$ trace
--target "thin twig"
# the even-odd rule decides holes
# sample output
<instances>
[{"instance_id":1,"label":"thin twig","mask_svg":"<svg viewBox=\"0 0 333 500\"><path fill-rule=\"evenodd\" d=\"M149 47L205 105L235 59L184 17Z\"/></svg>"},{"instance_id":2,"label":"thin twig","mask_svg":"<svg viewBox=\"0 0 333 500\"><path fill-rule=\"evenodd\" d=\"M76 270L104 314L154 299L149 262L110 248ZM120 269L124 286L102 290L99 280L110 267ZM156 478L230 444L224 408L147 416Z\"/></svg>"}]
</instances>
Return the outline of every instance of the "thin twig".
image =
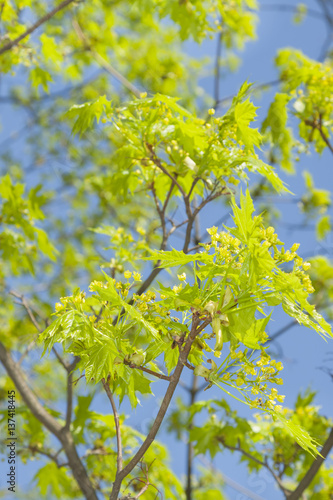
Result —
<instances>
[{"instance_id":1,"label":"thin twig","mask_svg":"<svg viewBox=\"0 0 333 500\"><path fill-rule=\"evenodd\" d=\"M146 143L146 146L149 151L151 156L150 158L157 167L166 175L172 180L172 183L176 185L185 199L186 195L186 194L184 190L177 180L162 164L160 160L157 156L154 149L153 145Z\"/></svg>"},{"instance_id":2,"label":"thin twig","mask_svg":"<svg viewBox=\"0 0 333 500\"><path fill-rule=\"evenodd\" d=\"M333 13L332 16L329 10L329 3L325 0L317 0L317 1L320 5L322 9L324 14L323 15L327 23L330 27L333 27Z\"/></svg>"},{"instance_id":3,"label":"thin twig","mask_svg":"<svg viewBox=\"0 0 333 500\"><path fill-rule=\"evenodd\" d=\"M262 497L254 493L243 486L215 468L204 455L199 455L198 458L201 462L206 468L210 468L214 473L214 475L219 474L221 477L222 481L235 490L249 498L253 500L264 500Z\"/></svg>"},{"instance_id":4,"label":"thin twig","mask_svg":"<svg viewBox=\"0 0 333 500\"><path fill-rule=\"evenodd\" d=\"M162 209L163 213L165 213L167 206L171 197L172 192L175 185L173 181L172 182L169 191L166 198Z\"/></svg>"},{"instance_id":5,"label":"thin twig","mask_svg":"<svg viewBox=\"0 0 333 500\"><path fill-rule=\"evenodd\" d=\"M314 121L309 120L305 120L305 123L309 126L310 126L314 129L318 130L318 131L322 138L325 143L330 150L333 155L333 147L329 140L325 134L322 128L322 118L320 115L319 120L312 120Z\"/></svg>"},{"instance_id":6,"label":"thin twig","mask_svg":"<svg viewBox=\"0 0 333 500\"><path fill-rule=\"evenodd\" d=\"M130 363L124 363L127 364L130 368L137 369L138 369L146 373L165 381L170 381L170 376L167 376L154 371L142 366L131 365Z\"/></svg>"},{"instance_id":7,"label":"thin twig","mask_svg":"<svg viewBox=\"0 0 333 500\"><path fill-rule=\"evenodd\" d=\"M72 419L73 399L73 371L77 364L80 359L78 356L75 356L71 364L66 363L56 350L53 345L52 350L56 356L56 357L59 362L67 372L66 403L66 417L64 429L68 430L70 429L71 419Z\"/></svg>"},{"instance_id":8,"label":"thin twig","mask_svg":"<svg viewBox=\"0 0 333 500\"><path fill-rule=\"evenodd\" d=\"M13 40L9 42L0 48L0 55L9 50L13 47L17 45L24 39L32 33L43 24L49 20L60 11L76 0L65 0L56 7L51 11L42 17L34 24L27 30L22 34Z\"/></svg>"},{"instance_id":9,"label":"thin twig","mask_svg":"<svg viewBox=\"0 0 333 500\"><path fill-rule=\"evenodd\" d=\"M57 457L59 453L53 454L52 453L37 447L38 446L30 446L26 447L22 447L25 449L28 449L30 452L39 454L47 457L51 460L55 462L58 467L59 467L59 463Z\"/></svg>"},{"instance_id":10,"label":"thin twig","mask_svg":"<svg viewBox=\"0 0 333 500\"><path fill-rule=\"evenodd\" d=\"M59 455L63 450L62 446L57 452L53 454L36 446L27 446L29 447L24 447L24 449L27 449L33 453L37 453L47 457L51 460L55 462L58 468L64 467L65 466L69 466L68 462L64 463L59 463L58 458Z\"/></svg>"},{"instance_id":11,"label":"thin twig","mask_svg":"<svg viewBox=\"0 0 333 500\"><path fill-rule=\"evenodd\" d=\"M189 222L189 220L187 219L182 222L176 225L170 220L168 221L172 223L172 227L168 233L168 237L172 234L178 229Z\"/></svg>"},{"instance_id":12,"label":"thin twig","mask_svg":"<svg viewBox=\"0 0 333 500\"><path fill-rule=\"evenodd\" d=\"M317 2L321 7L323 12L323 16L325 20L327 28L327 35L322 45L319 57L319 61L323 61L325 59L332 41L333 16L333 10L332 8L332 13L330 12L329 7L329 3L325 0L317 0Z\"/></svg>"},{"instance_id":13,"label":"thin twig","mask_svg":"<svg viewBox=\"0 0 333 500\"><path fill-rule=\"evenodd\" d=\"M93 449L87 450L84 454L82 458L87 458L85 457L93 455L100 456L105 456L114 455L114 451L109 452L103 448L96 448L98 449Z\"/></svg>"},{"instance_id":14,"label":"thin twig","mask_svg":"<svg viewBox=\"0 0 333 500\"><path fill-rule=\"evenodd\" d=\"M160 218L162 230L162 240L161 247L164 247L168 238L166 228L165 211L163 207L161 209L157 196L155 188L154 181L153 180L151 187L151 191L152 191L156 209Z\"/></svg>"},{"instance_id":15,"label":"thin twig","mask_svg":"<svg viewBox=\"0 0 333 500\"><path fill-rule=\"evenodd\" d=\"M119 474L122 469L123 460L122 449L122 444L119 417L115 403L111 389L110 391L109 381L106 381L103 377L102 382L103 386L110 401L112 407L114 418L116 430L117 448L117 474Z\"/></svg>"},{"instance_id":16,"label":"thin twig","mask_svg":"<svg viewBox=\"0 0 333 500\"><path fill-rule=\"evenodd\" d=\"M77 20L78 19L74 19L72 23L75 30L78 36L83 43L85 47L92 55L98 64L118 81L138 98L142 97L139 89L128 80L112 66L92 47Z\"/></svg>"},{"instance_id":17,"label":"thin twig","mask_svg":"<svg viewBox=\"0 0 333 500\"><path fill-rule=\"evenodd\" d=\"M23 295L12 290L8 292L10 293L9 294L19 299L20 300L22 305L26 310L32 323L34 323L33 324L40 334L43 330L40 326L35 316L29 303Z\"/></svg>"},{"instance_id":18,"label":"thin twig","mask_svg":"<svg viewBox=\"0 0 333 500\"><path fill-rule=\"evenodd\" d=\"M220 96L220 83L221 69L220 65L222 48L222 30L218 35L215 64L214 77L214 109L220 101L219 94Z\"/></svg>"},{"instance_id":19,"label":"thin twig","mask_svg":"<svg viewBox=\"0 0 333 500\"><path fill-rule=\"evenodd\" d=\"M13 359L11 355L7 350L5 346L0 342L0 359L9 376L13 381L23 400L31 412L61 443L64 451L67 457L69 466L77 483L85 498L92 500L97 500L97 495L94 488L80 459L71 433L63 427L58 420L49 413L37 398L34 392L27 383L27 378L19 365Z\"/></svg>"},{"instance_id":20,"label":"thin twig","mask_svg":"<svg viewBox=\"0 0 333 500\"><path fill-rule=\"evenodd\" d=\"M191 196L194 189L196 185L199 181L200 179L201 181L201 177L196 177L193 181L189 192L187 197L188 197L189 200Z\"/></svg>"},{"instance_id":21,"label":"thin twig","mask_svg":"<svg viewBox=\"0 0 333 500\"><path fill-rule=\"evenodd\" d=\"M269 465L266 459L264 462L242 448L241 447L239 442L238 441L238 446L234 446L228 445L226 444L224 439L220 438L217 439L222 443L224 447L232 451L238 451L243 455L247 457L251 460L258 464L267 469L274 478L282 492L285 494L289 493L289 491L291 491L284 487L280 477L277 475Z\"/></svg>"},{"instance_id":22,"label":"thin twig","mask_svg":"<svg viewBox=\"0 0 333 500\"><path fill-rule=\"evenodd\" d=\"M37 338L36 338L30 342L23 353L22 354L18 361L18 365L20 366L25 358L34 347L35 347Z\"/></svg>"},{"instance_id":23,"label":"thin twig","mask_svg":"<svg viewBox=\"0 0 333 500\"><path fill-rule=\"evenodd\" d=\"M184 364L186 367L193 371L194 371L195 367L191 365L187 360Z\"/></svg>"},{"instance_id":24,"label":"thin twig","mask_svg":"<svg viewBox=\"0 0 333 500\"><path fill-rule=\"evenodd\" d=\"M53 345L52 350L52 351L55 355L60 364L61 364L66 371L66 372L68 371L67 368L68 368L67 365L60 355L57 351L55 347Z\"/></svg>"},{"instance_id":25,"label":"thin twig","mask_svg":"<svg viewBox=\"0 0 333 500\"><path fill-rule=\"evenodd\" d=\"M194 251L198 250L203 247L199 246L201 245L196 245L188 249L188 253L190 253Z\"/></svg>"}]
</instances>

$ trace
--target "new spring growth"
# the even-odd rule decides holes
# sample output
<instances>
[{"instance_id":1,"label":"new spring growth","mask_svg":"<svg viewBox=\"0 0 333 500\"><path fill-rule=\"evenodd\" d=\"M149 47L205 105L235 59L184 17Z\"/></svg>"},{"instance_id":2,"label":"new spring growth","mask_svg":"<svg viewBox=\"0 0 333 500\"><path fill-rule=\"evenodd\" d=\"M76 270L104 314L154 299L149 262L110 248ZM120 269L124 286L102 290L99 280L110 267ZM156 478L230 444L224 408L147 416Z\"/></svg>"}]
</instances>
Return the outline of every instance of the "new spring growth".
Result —
<instances>
[{"instance_id":1,"label":"new spring growth","mask_svg":"<svg viewBox=\"0 0 333 500\"><path fill-rule=\"evenodd\" d=\"M125 362L125 364L129 364L131 367L140 366L144 363L146 354L141 350L143 349L138 349L138 350L129 355L126 355L124 360Z\"/></svg>"},{"instance_id":2,"label":"new spring growth","mask_svg":"<svg viewBox=\"0 0 333 500\"><path fill-rule=\"evenodd\" d=\"M216 339L216 343L214 349L214 354L216 357L220 357L223 346L223 333L222 326L229 326L229 320L227 315L220 312L227 306L233 298L231 288L227 285L222 301L218 302L210 301L206 304L205 309L212 317L212 329Z\"/></svg>"},{"instance_id":3,"label":"new spring growth","mask_svg":"<svg viewBox=\"0 0 333 500\"><path fill-rule=\"evenodd\" d=\"M195 367L194 371L194 375L204 377L204 378L208 383L209 381L209 385L204 389L205 391L211 387L212 387L213 383L210 378L213 375L218 371L218 367L213 359L208 359L207 361L210 365L211 363L211 368L209 369L205 367L201 364Z\"/></svg>"}]
</instances>

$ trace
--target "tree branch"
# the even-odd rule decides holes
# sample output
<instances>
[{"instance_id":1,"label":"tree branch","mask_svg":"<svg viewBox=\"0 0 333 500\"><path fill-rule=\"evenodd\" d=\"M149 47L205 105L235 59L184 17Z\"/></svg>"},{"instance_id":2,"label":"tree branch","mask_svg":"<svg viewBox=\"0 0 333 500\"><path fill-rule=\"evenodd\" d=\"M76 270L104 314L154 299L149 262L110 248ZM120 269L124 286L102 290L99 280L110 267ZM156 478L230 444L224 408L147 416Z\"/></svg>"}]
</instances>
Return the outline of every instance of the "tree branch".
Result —
<instances>
[{"instance_id":1,"label":"tree branch","mask_svg":"<svg viewBox=\"0 0 333 500\"><path fill-rule=\"evenodd\" d=\"M67 383L66 410L66 414L65 429L68 430L70 429L71 419L72 419L73 399L73 373L71 372L72 373L68 373L67 379Z\"/></svg>"},{"instance_id":2,"label":"tree branch","mask_svg":"<svg viewBox=\"0 0 333 500\"><path fill-rule=\"evenodd\" d=\"M183 250L184 253L188 253L191 240L191 236L192 232L193 224L198 213L210 202L217 198L223 194L231 194L226 188L222 188L217 192L213 192L208 195L192 213L188 198L184 199L186 208L186 211L188 216L188 220Z\"/></svg>"},{"instance_id":3,"label":"tree branch","mask_svg":"<svg viewBox=\"0 0 333 500\"><path fill-rule=\"evenodd\" d=\"M117 476L122 469L123 462L122 445L119 416L117 410L113 396L113 395L110 389L109 382L109 377L107 381L104 378L101 380L106 393L109 399L111 404L114 417L115 425L116 429L117 449Z\"/></svg>"},{"instance_id":4,"label":"tree branch","mask_svg":"<svg viewBox=\"0 0 333 500\"><path fill-rule=\"evenodd\" d=\"M322 117L320 117L318 126L316 127L319 132L321 136L321 137L333 155L333 147L332 145L326 136L323 130L322 121Z\"/></svg>"},{"instance_id":5,"label":"tree branch","mask_svg":"<svg viewBox=\"0 0 333 500\"><path fill-rule=\"evenodd\" d=\"M186 194L184 190L177 180L162 164L160 160L155 153L153 145L146 143L146 146L149 151L151 156L150 158L157 167L166 175L172 180L172 183L176 185L180 191L184 199L185 197L186 199Z\"/></svg>"},{"instance_id":6,"label":"tree branch","mask_svg":"<svg viewBox=\"0 0 333 500\"><path fill-rule=\"evenodd\" d=\"M320 452L320 455L318 455L300 482L295 490L289 495L287 495L288 500L297 500L301 498L303 493L310 484L317 474L319 469L330 452L333 447L333 427L330 433Z\"/></svg>"},{"instance_id":7,"label":"tree branch","mask_svg":"<svg viewBox=\"0 0 333 500\"><path fill-rule=\"evenodd\" d=\"M72 373L76 366L80 358L77 356L74 357L73 362L69 364L64 361L57 351L53 345L52 350L55 354L59 362L67 372L67 385L66 394L67 394L66 398L67 402L66 407L66 418L65 429L68 430L70 429L71 419L72 419L73 397L73 373Z\"/></svg>"},{"instance_id":8,"label":"tree branch","mask_svg":"<svg viewBox=\"0 0 333 500\"><path fill-rule=\"evenodd\" d=\"M56 463L57 467L58 467L62 466L60 465L57 457L62 449L60 449L57 453L53 454L50 452L43 449L39 448L36 446L29 446L25 448L27 449L33 453L37 453L47 457Z\"/></svg>"},{"instance_id":9,"label":"tree branch","mask_svg":"<svg viewBox=\"0 0 333 500\"><path fill-rule=\"evenodd\" d=\"M12 358L10 354L5 347L3 343L0 342L0 359L8 374L21 394L23 399L35 417L51 432L56 435L60 433L62 428L59 422L44 408L26 382L26 377L22 370Z\"/></svg>"},{"instance_id":10,"label":"tree branch","mask_svg":"<svg viewBox=\"0 0 333 500\"><path fill-rule=\"evenodd\" d=\"M193 466L194 452L192 443L188 436L187 451L187 471L186 494L186 500L192 500L192 482ZM192 386L190 392L190 397L189 408L194 404L196 397L198 393L198 378L193 373ZM188 428L189 433L193 427L194 423L192 419L192 421Z\"/></svg>"},{"instance_id":11,"label":"tree branch","mask_svg":"<svg viewBox=\"0 0 333 500\"><path fill-rule=\"evenodd\" d=\"M18 365L21 365L23 361L28 354L35 346L36 342L36 338L30 342L23 353L18 361Z\"/></svg>"},{"instance_id":12,"label":"tree branch","mask_svg":"<svg viewBox=\"0 0 333 500\"><path fill-rule=\"evenodd\" d=\"M332 41L333 16L333 8L331 14L329 7L332 7L332 3L330 4L325 0L317 0L317 2L320 6L322 10L322 14L327 26L327 35L322 45L321 50L319 56L319 61L323 61L327 54Z\"/></svg>"},{"instance_id":13,"label":"tree branch","mask_svg":"<svg viewBox=\"0 0 333 500\"><path fill-rule=\"evenodd\" d=\"M38 21L22 34L13 40L9 42L0 48L0 55L11 49L13 47L17 45L24 39L32 33L43 24L49 20L60 11L66 7L70 4L78 0L65 0L56 7L51 11L38 20Z\"/></svg>"},{"instance_id":14,"label":"tree branch","mask_svg":"<svg viewBox=\"0 0 333 500\"><path fill-rule=\"evenodd\" d=\"M194 371L195 367L191 365L188 361L185 361L184 364L187 368L193 371Z\"/></svg>"},{"instance_id":15,"label":"tree branch","mask_svg":"<svg viewBox=\"0 0 333 500\"><path fill-rule=\"evenodd\" d=\"M5 368L9 376L13 381L23 400L26 404L31 412L61 443L68 460L68 464L79 487L87 500L98 500L96 493L84 467L77 453L72 434L66 428L61 426L59 422L46 410L37 398L32 390L26 382L26 377L19 365L12 358L10 354L5 347L0 341L0 360Z\"/></svg>"},{"instance_id":16,"label":"tree branch","mask_svg":"<svg viewBox=\"0 0 333 500\"><path fill-rule=\"evenodd\" d=\"M274 478L282 492L286 495L289 493L289 489L285 488L282 482L280 477L274 472L267 462L267 460L263 461L257 458L253 455L245 450L241 448L240 444L238 441L238 446L231 446L226 444L224 439L222 438L218 438L218 441L220 441L224 447L232 451L238 451L243 455L249 458L249 459L266 468Z\"/></svg>"},{"instance_id":17,"label":"tree branch","mask_svg":"<svg viewBox=\"0 0 333 500\"><path fill-rule=\"evenodd\" d=\"M333 12L331 16L331 14L329 8L329 3L325 0L317 0L317 3L319 3L323 11L323 16L328 25L331 27L333 26Z\"/></svg>"},{"instance_id":18,"label":"tree branch","mask_svg":"<svg viewBox=\"0 0 333 500\"><path fill-rule=\"evenodd\" d=\"M71 372L75 367L79 359L78 357L75 357L73 363L69 365L65 363L65 362L56 350L54 346L52 349L61 365L64 367L67 373L67 395L66 418L65 429L69 430L70 425L72 416L73 398L73 377ZM26 310L28 314L30 319L40 334L44 330L40 327L29 303L24 296L14 291L8 292L15 297L20 299L21 303ZM19 366L24 358L31 348L35 345L35 340L29 344L29 345L25 352L22 355L18 363Z\"/></svg>"},{"instance_id":19,"label":"tree branch","mask_svg":"<svg viewBox=\"0 0 333 500\"><path fill-rule=\"evenodd\" d=\"M68 371L68 369L67 365L60 355L57 351L55 347L53 345L52 350L52 351L55 355L60 364L61 364L66 371Z\"/></svg>"},{"instance_id":20,"label":"tree branch","mask_svg":"<svg viewBox=\"0 0 333 500\"><path fill-rule=\"evenodd\" d=\"M193 342L198 334L209 323L208 319L198 328L200 321L198 313L193 313L192 326L184 347L180 352L179 358L173 374L171 375L169 385L166 392L155 420L145 440L135 455L116 477L110 497L110 500L117 500L123 479L129 474L142 458L154 440L164 418L178 383L192 346Z\"/></svg>"},{"instance_id":21,"label":"tree branch","mask_svg":"<svg viewBox=\"0 0 333 500\"><path fill-rule=\"evenodd\" d=\"M333 147L329 140L325 134L322 128L322 118L320 115L319 120L315 120L315 118L313 121L309 120L305 120L305 123L312 128L317 130L325 143L330 150L333 155Z\"/></svg>"}]
</instances>

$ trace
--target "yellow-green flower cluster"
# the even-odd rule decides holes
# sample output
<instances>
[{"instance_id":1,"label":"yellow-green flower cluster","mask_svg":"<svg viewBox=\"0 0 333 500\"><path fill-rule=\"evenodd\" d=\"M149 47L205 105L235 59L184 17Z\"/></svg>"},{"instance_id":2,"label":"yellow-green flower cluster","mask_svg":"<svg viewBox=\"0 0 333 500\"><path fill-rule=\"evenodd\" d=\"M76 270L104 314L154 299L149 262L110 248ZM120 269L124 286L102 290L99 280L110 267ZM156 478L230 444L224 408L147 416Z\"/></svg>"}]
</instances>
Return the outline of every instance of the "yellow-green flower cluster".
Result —
<instances>
[{"instance_id":1,"label":"yellow-green flower cluster","mask_svg":"<svg viewBox=\"0 0 333 500\"><path fill-rule=\"evenodd\" d=\"M60 300L61 302L56 303L55 306L56 315L57 315L61 316L66 310L71 309L78 309L81 305L85 303L85 296L86 296L85 292L79 292L73 296L61 297Z\"/></svg>"},{"instance_id":2,"label":"yellow-green flower cluster","mask_svg":"<svg viewBox=\"0 0 333 500\"><path fill-rule=\"evenodd\" d=\"M310 278L308 274L307 274L301 269L299 269L295 271L301 281L303 288L309 293L313 293L315 290L313 286Z\"/></svg>"},{"instance_id":3,"label":"yellow-green flower cluster","mask_svg":"<svg viewBox=\"0 0 333 500\"><path fill-rule=\"evenodd\" d=\"M283 385L283 380L278 377L279 373L283 368L283 364L273 359L264 351L262 351L259 359L251 361L243 351L238 351L232 349L230 355L231 359L239 361L241 367L239 371L225 373L222 378L226 382L235 384L237 387L253 396L260 396L251 402L251 406L261 408L274 409L280 412L280 408L276 406L276 401L283 402L284 396L278 394L277 388L268 388L268 384Z\"/></svg>"},{"instance_id":4,"label":"yellow-green flower cluster","mask_svg":"<svg viewBox=\"0 0 333 500\"><path fill-rule=\"evenodd\" d=\"M119 291L121 295L125 298L128 296L129 290L135 281L141 281L141 276L138 272L124 271L124 277L128 280L132 277L133 279L132 284L128 281L124 284L122 281L118 281L114 278L112 279L115 288ZM105 282L94 280L89 286L89 291L98 291L101 287L106 289L110 287L110 282Z\"/></svg>"},{"instance_id":5,"label":"yellow-green flower cluster","mask_svg":"<svg viewBox=\"0 0 333 500\"><path fill-rule=\"evenodd\" d=\"M309 293L313 293L314 291L310 277L304 272L310 269L311 265L309 262L303 262L303 259L297 255L297 251L300 245L299 243L294 243L290 249L290 250L285 251L283 246L279 252L276 245L281 245L282 243L277 239L277 235L274 231L274 227L269 227L266 229L260 228L260 235L263 242L263 246L273 247L274 251L273 257L278 263L294 261L294 272L299 278L301 282L304 289Z\"/></svg>"},{"instance_id":6,"label":"yellow-green flower cluster","mask_svg":"<svg viewBox=\"0 0 333 500\"><path fill-rule=\"evenodd\" d=\"M136 272L132 272L128 270L127 269L124 273L124 277L127 279L130 279L132 277L134 282L138 282L142 281L142 277L140 273Z\"/></svg>"},{"instance_id":7,"label":"yellow-green flower cluster","mask_svg":"<svg viewBox=\"0 0 333 500\"><path fill-rule=\"evenodd\" d=\"M149 290L147 292L140 295L134 294L133 295L133 299L135 302L136 308L141 312L149 311L148 310L149 308L148 303L156 300L156 294Z\"/></svg>"},{"instance_id":8,"label":"yellow-green flower cluster","mask_svg":"<svg viewBox=\"0 0 333 500\"><path fill-rule=\"evenodd\" d=\"M134 294L133 297L135 304L136 309L140 311L141 313L149 315L149 322L156 327L160 329L160 326L169 324L172 322L170 318L171 314L168 307L164 307L161 303L155 302L156 298L156 294L153 292L148 290L147 292L141 295Z\"/></svg>"},{"instance_id":9,"label":"yellow-green flower cluster","mask_svg":"<svg viewBox=\"0 0 333 500\"><path fill-rule=\"evenodd\" d=\"M90 283L89 287L89 291L94 291L99 288L107 288L109 287L109 283L107 282L103 283L102 281L94 280L94 281Z\"/></svg>"},{"instance_id":10,"label":"yellow-green flower cluster","mask_svg":"<svg viewBox=\"0 0 333 500\"><path fill-rule=\"evenodd\" d=\"M173 292L177 294L180 293L180 292L183 288L183 286L181 282L178 286L176 285L174 286L172 290L173 290Z\"/></svg>"},{"instance_id":11,"label":"yellow-green flower cluster","mask_svg":"<svg viewBox=\"0 0 333 500\"><path fill-rule=\"evenodd\" d=\"M180 275L177 275L178 279L181 281L186 281L186 274L185 272Z\"/></svg>"},{"instance_id":12,"label":"yellow-green flower cluster","mask_svg":"<svg viewBox=\"0 0 333 500\"><path fill-rule=\"evenodd\" d=\"M274 227L270 226L267 228L261 228L260 231L260 235L262 240L264 241L263 246L265 246L270 247L274 245L278 245L282 244L282 242L278 240L278 235L273 231L275 231Z\"/></svg>"},{"instance_id":13,"label":"yellow-green flower cluster","mask_svg":"<svg viewBox=\"0 0 333 500\"><path fill-rule=\"evenodd\" d=\"M238 253L240 244L240 240L238 238L234 237L228 233L223 231L219 233L217 227L213 226L213 227L207 229L208 234L211 236L211 243L204 245L204 248L209 251L212 247L213 248L218 251L220 256L225 259L231 258L232 254Z\"/></svg>"}]
</instances>

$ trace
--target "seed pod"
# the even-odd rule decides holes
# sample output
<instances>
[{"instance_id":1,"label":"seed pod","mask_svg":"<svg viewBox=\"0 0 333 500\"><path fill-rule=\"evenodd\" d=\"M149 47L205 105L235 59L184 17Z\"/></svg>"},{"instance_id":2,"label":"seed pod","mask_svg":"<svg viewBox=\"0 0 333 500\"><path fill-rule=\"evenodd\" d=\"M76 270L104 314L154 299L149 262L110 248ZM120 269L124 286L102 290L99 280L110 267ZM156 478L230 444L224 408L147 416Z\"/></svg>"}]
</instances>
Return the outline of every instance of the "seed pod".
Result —
<instances>
[{"instance_id":1,"label":"seed pod","mask_svg":"<svg viewBox=\"0 0 333 500\"><path fill-rule=\"evenodd\" d=\"M206 378L208 378L210 373L210 370L202 365L201 364L197 366L196 366L194 370L194 375L199 376Z\"/></svg>"},{"instance_id":2,"label":"seed pod","mask_svg":"<svg viewBox=\"0 0 333 500\"><path fill-rule=\"evenodd\" d=\"M216 313L217 308L218 304L218 303L213 301L209 301L205 306L204 308L211 316Z\"/></svg>"},{"instance_id":3,"label":"seed pod","mask_svg":"<svg viewBox=\"0 0 333 500\"><path fill-rule=\"evenodd\" d=\"M194 342L194 345L200 349L202 349L200 350L206 349L207 345L203 340L197 337Z\"/></svg>"},{"instance_id":4,"label":"seed pod","mask_svg":"<svg viewBox=\"0 0 333 500\"><path fill-rule=\"evenodd\" d=\"M227 285L223 299L222 307L224 307L232 300L233 296L231 288L228 286Z\"/></svg>"},{"instance_id":5,"label":"seed pod","mask_svg":"<svg viewBox=\"0 0 333 500\"><path fill-rule=\"evenodd\" d=\"M225 314L221 314L219 317L220 320L222 325L225 326L229 326L229 319L227 315Z\"/></svg>"},{"instance_id":6,"label":"seed pod","mask_svg":"<svg viewBox=\"0 0 333 500\"><path fill-rule=\"evenodd\" d=\"M215 334L216 342L214 349L216 357L220 357L223 346L223 336L222 332L221 321L219 317L218 316L213 318L212 323L213 333Z\"/></svg>"},{"instance_id":7,"label":"seed pod","mask_svg":"<svg viewBox=\"0 0 333 500\"><path fill-rule=\"evenodd\" d=\"M211 373L213 373L217 371L218 370L218 366L216 365L215 361L211 359L207 359L207 362L211 364Z\"/></svg>"},{"instance_id":8,"label":"seed pod","mask_svg":"<svg viewBox=\"0 0 333 500\"><path fill-rule=\"evenodd\" d=\"M187 168L194 172L195 173L197 173L198 169L198 167L194 161L188 156L187 155L183 161Z\"/></svg>"},{"instance_id":9,"label":"seed pod","mask_svg":"<svg viewBox=\"0 0 333 500\"><path fill-rule=\"evenodd\" d=\"M145 354L137 353L135 353L131 355L129 359L130 363L135 365L136 366L141 366L145 359Z\"/></svg>"}]
</instances>

